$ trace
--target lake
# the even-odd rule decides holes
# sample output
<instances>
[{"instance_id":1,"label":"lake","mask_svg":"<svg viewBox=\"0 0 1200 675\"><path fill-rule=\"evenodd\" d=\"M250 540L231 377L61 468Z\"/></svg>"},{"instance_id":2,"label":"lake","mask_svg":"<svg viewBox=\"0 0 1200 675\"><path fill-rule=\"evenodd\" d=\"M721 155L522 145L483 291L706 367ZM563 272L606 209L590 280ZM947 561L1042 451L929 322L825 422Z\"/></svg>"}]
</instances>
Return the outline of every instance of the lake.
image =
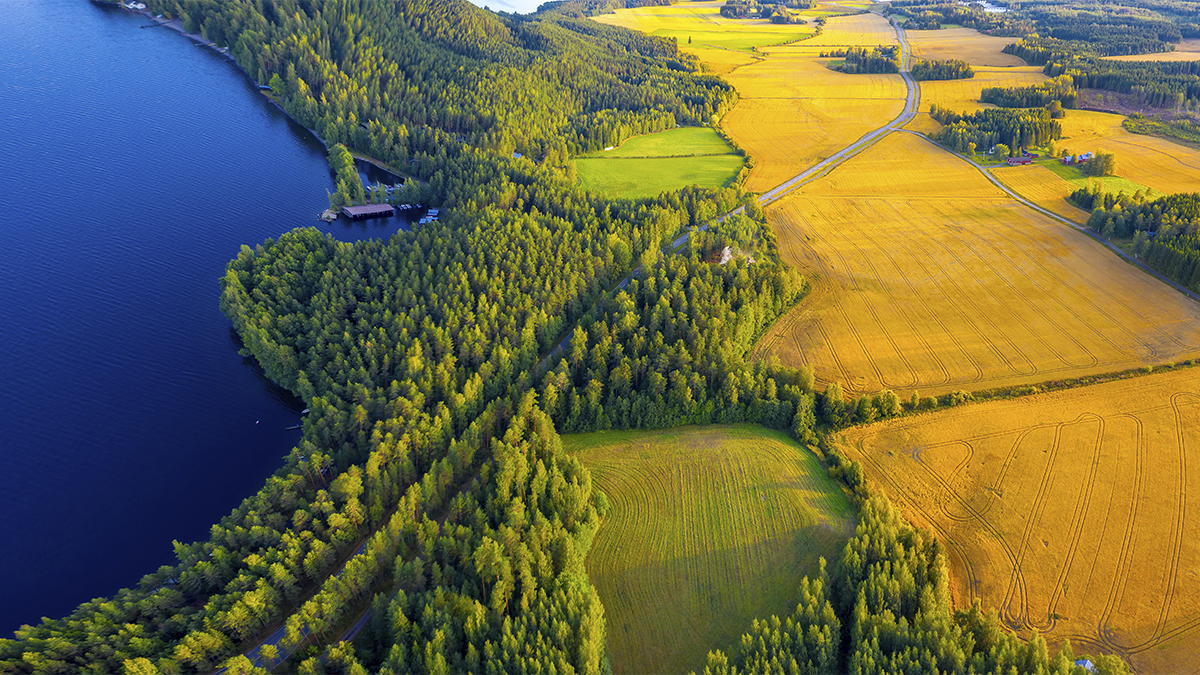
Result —
<instances>
[{"instance_id":1,"label":"lake","mask_svg":"<svg viewBox=\"0 0 1200 675\"><path fill-rule=\"evenodd\" d=\"M5 579L0 625L3 634L46 616L59 618L90 598L110 595L173 559L172 540L206 540L210 526L258 489L299 439L299 402L269 384L238 352L228 321L219 311L219 278L239 249L298 227L317 226L342 240L391 236L401 224L394 220L323 224L316 219L333 186L322 143L279 111L233 63L164 27L141 29L147 18L82 0L4 0L0 5L0 243L0 439L0 578Z\"/></svg>"}]
</instances>

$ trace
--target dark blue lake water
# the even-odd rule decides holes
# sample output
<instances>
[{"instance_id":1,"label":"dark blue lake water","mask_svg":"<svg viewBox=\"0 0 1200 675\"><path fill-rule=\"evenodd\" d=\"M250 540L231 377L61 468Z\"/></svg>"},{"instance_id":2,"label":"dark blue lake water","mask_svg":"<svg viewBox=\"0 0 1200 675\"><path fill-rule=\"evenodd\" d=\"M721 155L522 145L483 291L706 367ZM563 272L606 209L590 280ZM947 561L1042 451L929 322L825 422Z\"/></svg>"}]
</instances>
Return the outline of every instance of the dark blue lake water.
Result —
<instances>
[{"instance_id":1,"label":"dark blue lake water","mask_svg":"<svg viewBox=\"0 0 1200 675\"><path fill-rule=\"evenodd\" d=\"M258 488L298 440L298 402L270 386L237 353L228 321L219 311L219 278L242 244L253 244L300 226L318 226L343 240L390 236L400 225L392 219L363 224L317 222L332 183L322 144L272 106L234 64L166 28L139 29L147 19L82 0L3 0L0 4L0 522L0 634L45 616L62 617L84 600L109 595L173 559L171 541L205 539L210 526Z\"/></svg>"}]
</instances>

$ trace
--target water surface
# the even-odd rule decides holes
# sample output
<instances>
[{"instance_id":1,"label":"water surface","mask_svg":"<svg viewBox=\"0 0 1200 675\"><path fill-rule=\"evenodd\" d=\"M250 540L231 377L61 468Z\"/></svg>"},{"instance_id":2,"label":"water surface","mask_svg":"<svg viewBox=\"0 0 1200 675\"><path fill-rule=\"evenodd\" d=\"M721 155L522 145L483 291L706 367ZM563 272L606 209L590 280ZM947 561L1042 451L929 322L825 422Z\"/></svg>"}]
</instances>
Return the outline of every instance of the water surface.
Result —
<instances>
[{"instance_id":1,"label":"water surface","mask_svg":"<svg viewBox=\"0 0 1200 675\"><path fill-rule=\"evenodd\" d=\"M398 222L321 224L315 219L332 184L322 144L272 106L234 64L165 28L140 29L146 18L81 0L4 0L0 5L0 323L0 575L6 583L0 604L0 635L45 616L61 617L85 600L108 595L173 559L171 541L205 539L211 525L258 489L297 440L298 402L271 387L237 354L227 319L220 313L218 280L243 243L252 245L296 227L317 225L341 239L391 235Z\"/></svg>"}]
</instances>

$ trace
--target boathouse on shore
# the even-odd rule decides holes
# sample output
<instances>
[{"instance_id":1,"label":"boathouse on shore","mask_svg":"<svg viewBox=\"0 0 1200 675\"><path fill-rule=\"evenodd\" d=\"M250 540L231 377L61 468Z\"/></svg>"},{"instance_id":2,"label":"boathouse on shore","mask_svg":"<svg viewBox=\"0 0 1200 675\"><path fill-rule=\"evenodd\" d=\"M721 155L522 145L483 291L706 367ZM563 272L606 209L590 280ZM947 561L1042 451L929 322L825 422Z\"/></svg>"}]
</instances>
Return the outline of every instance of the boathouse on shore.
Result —
<instances>
[{"instance_id":1,"label":"boathouse on shore","mask_svg":"<svg viewBox=\"0 0 1200 675\"><path fill-rule=\"evenodd\" d=\"M341 213L353 220L391 216L395 214L395 208L388 204L364 204L366 205L346 206L342 208Z\"/></svg>"}]
</instances>

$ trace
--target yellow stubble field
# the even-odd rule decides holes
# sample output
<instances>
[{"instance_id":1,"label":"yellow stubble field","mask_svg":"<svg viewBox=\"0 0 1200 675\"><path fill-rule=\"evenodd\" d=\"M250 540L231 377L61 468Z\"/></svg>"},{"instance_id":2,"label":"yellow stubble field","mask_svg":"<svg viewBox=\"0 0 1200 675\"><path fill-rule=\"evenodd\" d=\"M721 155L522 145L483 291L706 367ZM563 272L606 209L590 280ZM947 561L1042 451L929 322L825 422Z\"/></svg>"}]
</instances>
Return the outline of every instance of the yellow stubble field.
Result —
<instances>
[{"instance_id":1,"label":"yellow stubble field","mask_svg":"<svg viewBox=\"0 0 1200 675\"><path fill-rule=\"evenodd\" d=\"M745 185L750 190L765 191L776 186L899 115L903 108L906 90L898 75L848 75L829 70L819 56L820 48L783 47L768 49L766 60L739 68L725 77L739 92L740 102L723 120L722 127L758 161Z\"/></svg>"},{"instance_id":2,"label":"yellow stubble field","mask_svg":"<svg viewBox=\"0 0 1200 675\"><path fill-rule=\"evenodd\" d=\"M1075 152L1096 151L1113 152L1117 158L1117 174L1165 193L1194 192L1200 188L1200 151L1157 137L1130 133L1121 126L1122 115L1085 111L1070 111L1062 121L1063 137L1058 146Z\"/></svg>"},{"instance_id":3,"label":"yellow stubble field","mask_svg":"<svg viewBox=\"0 0 1200 675\"><path fill-rule=\"evenodd\" d=\"M1181 41L1177 46L1175 51L1162 53L1138 55L1129 55L1104 57L1111 60L1130 61L1193 61L1200 60L1200 38L1192 38Z\"/></svg>"},{"instance_id":4,"label":"yellow stubble field","mask_svg":"<svg viewBox=\"0 0 1200 675\"><path fill-rule=\"evenodd\" d=\"M1039 84L1047 79L1040 67L1028 66L999 67L985 66L974 66L975 77L969 79L920 82L920 97L919 114L905 127L923 133L934 134L941 129L941 125L928 116L928 112L934 104L960 112L972 112L986 108L994 108L994 104L980 103L981 90L990 87L1021 87Z\"/></svg>"},{"instance_id":5,"label":"yellow stubble field","mask_svg":"<svg viewBox=\"0 0 1200 675\"><path fill-rule=\"evenodd\" d=\"M959 27L936 30L912 30L906 32L907 39L915 57L930 60L958 59L965 61L973 66L1023 67L1027 64L1017 56L1002 53L1003 48L1014 41L1014 38L995 37L982 34L973 29Z\"/></svg>"},{"instance_id":6,"label":"yellow stubble field","mask_svg":"<svg viewBox=\"0 0 1200 675\"><path fill-rule=\"evenodd\" d=\"M738 90L741 101L722 121L723 128L758 161L745 184L752 191L769 190L898 116L903 109L907 89L899 75L848 75L829 70L821 53L845 46L867 46L896 44L895 32L884 18L871 14L828 18L822 34L795 44L760 48L763 60L734 70L725 77Z\"/></svg>"},{"instance_id":7,"label":"yellow stubble field","mask_svg":"<svg viewBox=\"0 0 1200 675\"><path fill-rule=\"evenodd\" d=\"M1043 166L1034 165L1021 167L1005 168L994 171L993 175L1008 187L1029 201L1081 225L1085 225L1090 215L1087 211L1076 207L1066 201L1066 197L1077 188Z\"/></svg>"},{"instance_id":8,"label":"yellow stubble field","mask_svg":"<svg viewBox=\"0 0 1200 675\"><path fill-rule=\"evenodd\" d=\"M1200 371L1184 369L1025 398L973 405L851 429L842 433L839 442L850 458L862 461L869 477L886 491L913 524L933 529L949 550L956 606L962 607L979 597L984 607L996 607L1005 623L1023 632L1036 628L1053 643L1069 638L1077 649L1121 654L1140 672L1195 672L1200 666L1200 497L1200 463L1194 455L1200 447Z\"/></svg>"},{"instance_id":9,"label":"yellow stubble field","mask_svg":"<svg viewBox=\"0 0 1200 675\"><path fill-rule=\"evenodd\" d=\"M755 351L760 358L776 355L787 365L813 365L820 382L838 381L852 393L893 389L905 396L915 390L925 395L1035 383L1200 357L1200 306L1126 263L1092 239L1011 200L966 163L914 134L895 134L766 210L784 259L804 272L813 284L813 293L768 331Z\"/></svg>"}]
</instances>

